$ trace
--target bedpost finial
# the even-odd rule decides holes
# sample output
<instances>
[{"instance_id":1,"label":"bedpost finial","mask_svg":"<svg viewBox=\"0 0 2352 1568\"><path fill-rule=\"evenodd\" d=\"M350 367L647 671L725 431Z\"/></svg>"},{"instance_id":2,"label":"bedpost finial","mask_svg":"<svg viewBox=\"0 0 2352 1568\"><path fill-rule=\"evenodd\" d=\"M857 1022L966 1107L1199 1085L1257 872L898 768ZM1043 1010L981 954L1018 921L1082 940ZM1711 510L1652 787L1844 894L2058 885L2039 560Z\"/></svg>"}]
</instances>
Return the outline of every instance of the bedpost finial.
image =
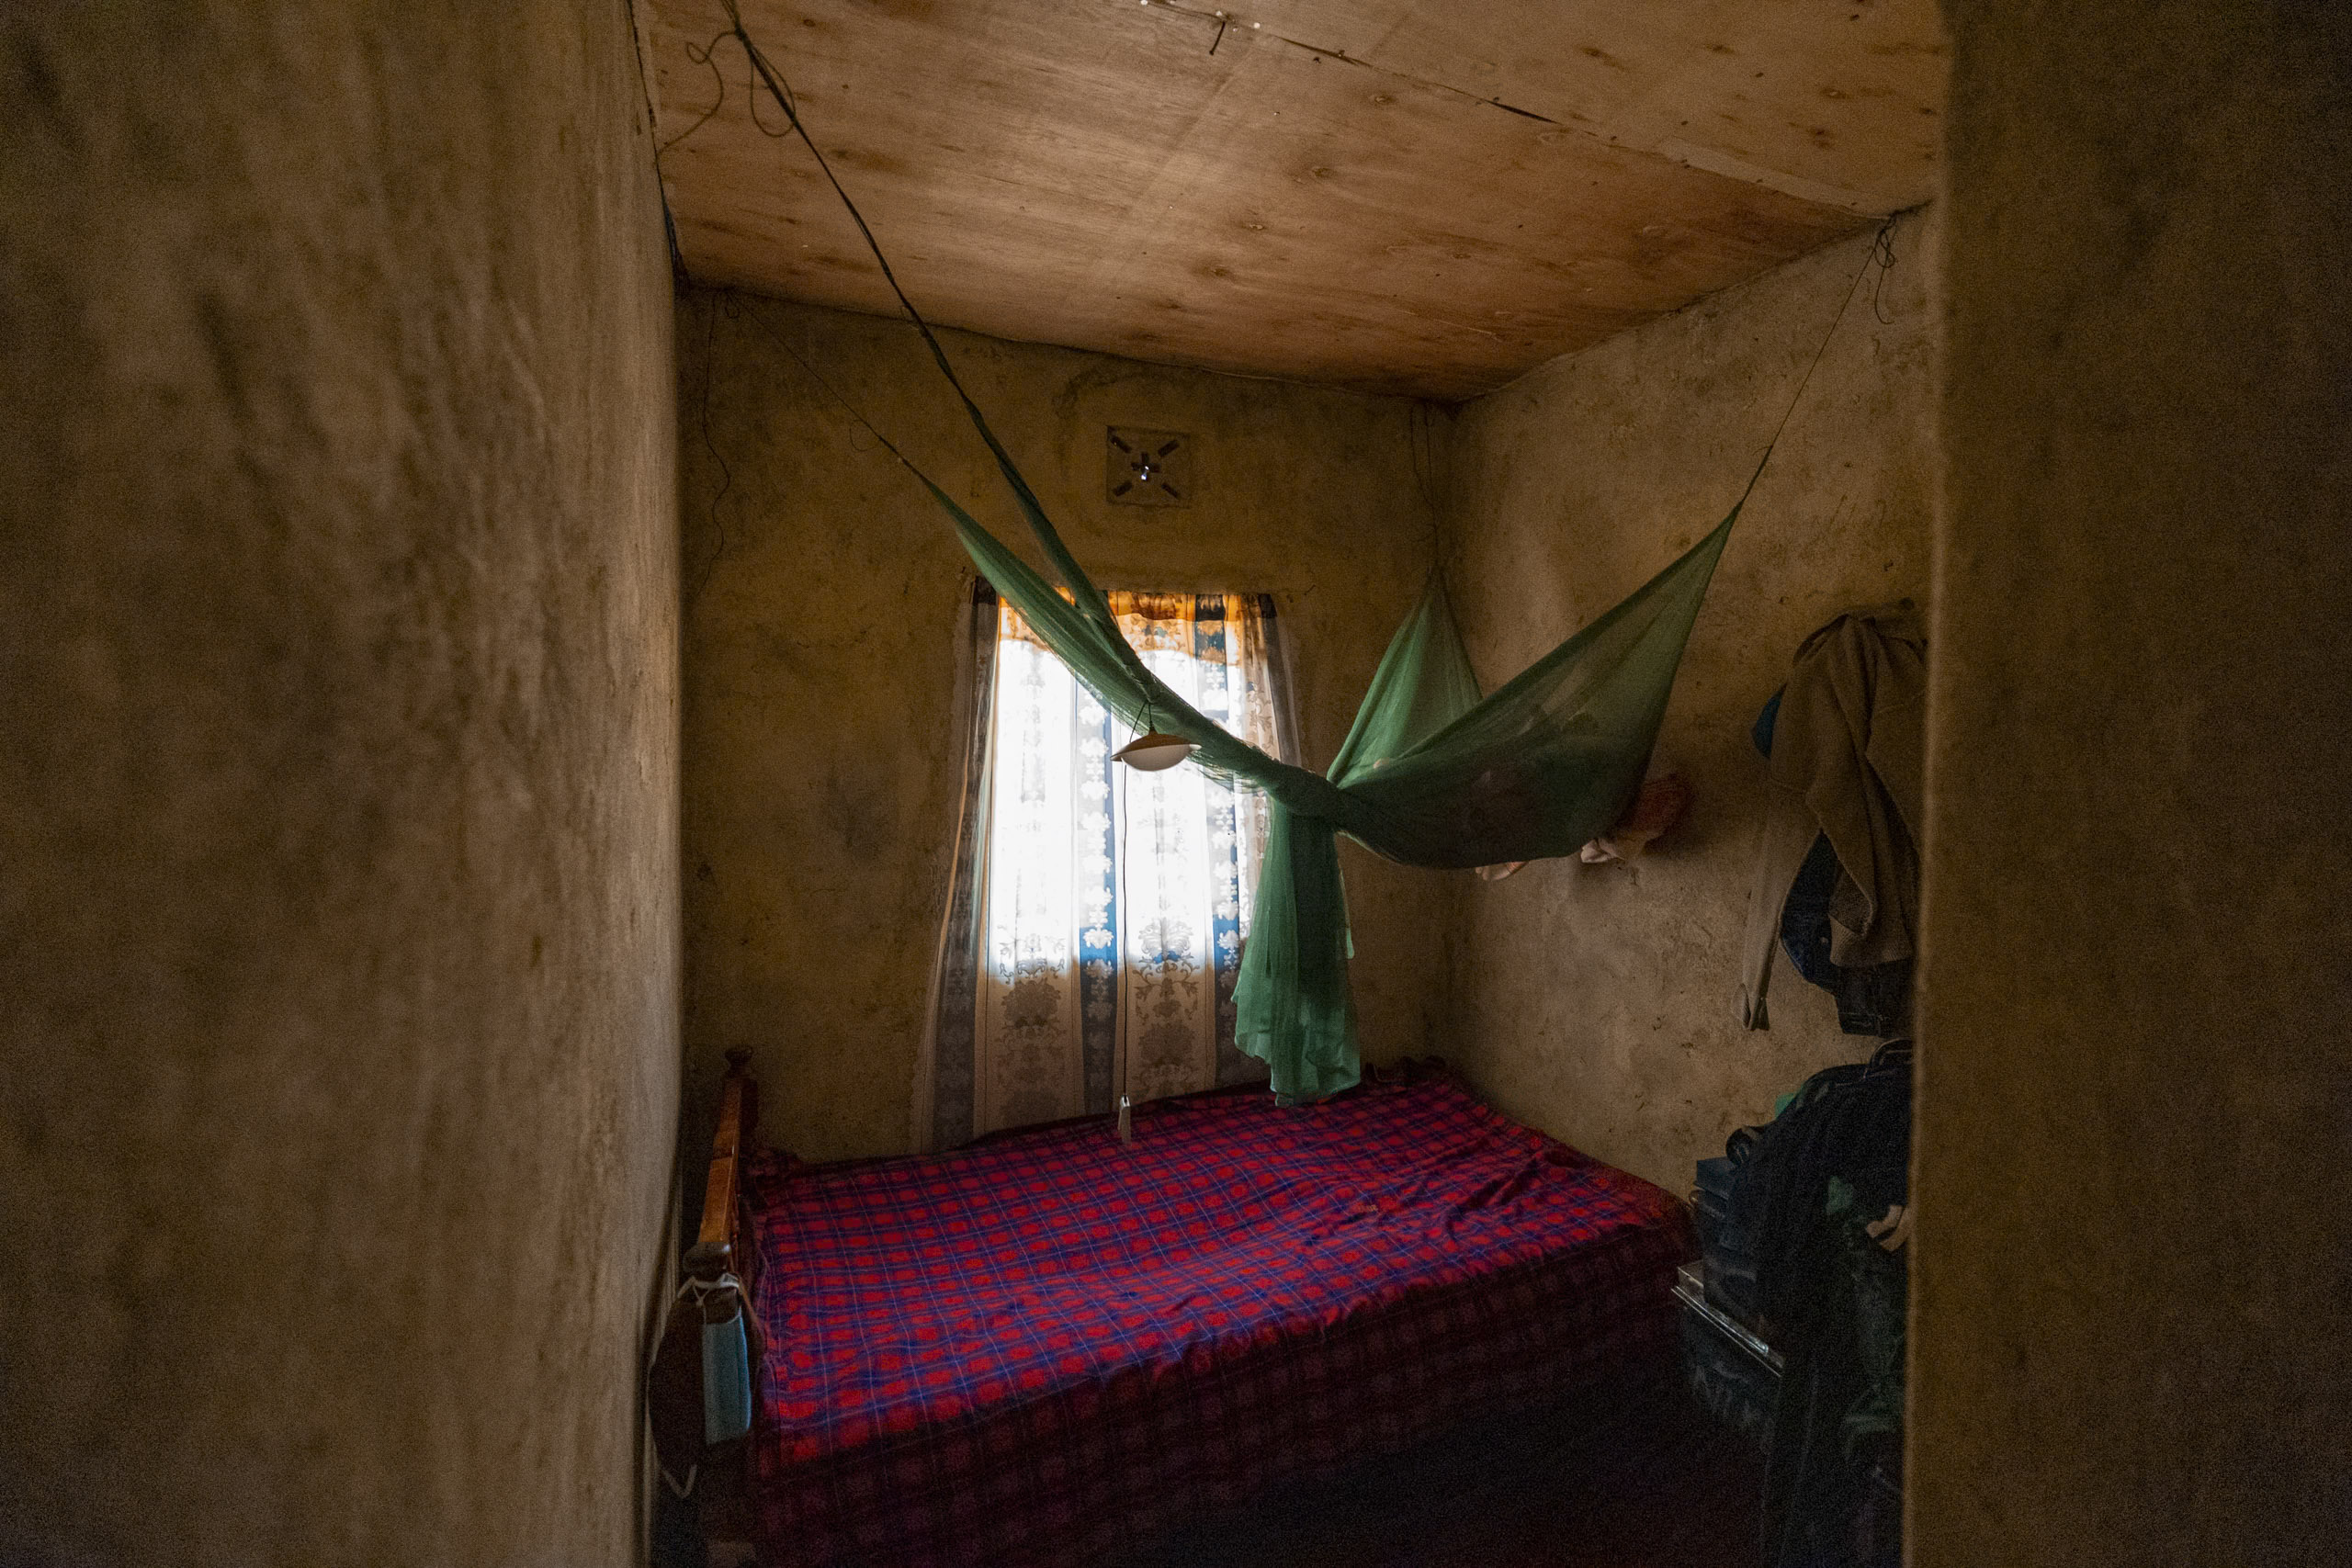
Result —
<instances>
[{"instance_id":1,"label":"bedpost finial","mask_svg":"<svg viewBox=\"0 0 2352 1568\"><path fill-rule=\"evenodd\" d=\"M724 1054L729 1076L741 1075L746 1071L752 1052L747 1047L736 1047L726 1050Z\"/></svg>"}]
</instances>

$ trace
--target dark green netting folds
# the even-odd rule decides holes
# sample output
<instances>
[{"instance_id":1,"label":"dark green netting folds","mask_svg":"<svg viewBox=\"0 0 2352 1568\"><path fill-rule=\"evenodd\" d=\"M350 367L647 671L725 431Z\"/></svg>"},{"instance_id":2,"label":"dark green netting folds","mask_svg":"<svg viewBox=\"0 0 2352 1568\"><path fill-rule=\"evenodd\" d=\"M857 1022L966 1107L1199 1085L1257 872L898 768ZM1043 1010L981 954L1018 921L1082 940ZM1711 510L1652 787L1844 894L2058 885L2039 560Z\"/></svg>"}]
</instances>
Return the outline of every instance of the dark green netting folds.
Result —
<instances>
[{"instance_id":1,"label":"dark green netting folds","mask_svg":"<svg viewBox=\"0 0 2352 1568\"><path fill-rule=\"evenodd\" d=\"M1284 762L1227 733L1150 673L1117 628L1103 595L1070 555L1012 461L967 399L967 405L1060 581L1039 573L926 478L978 567L1087 688L1133 727L1165 729L1194 743L1196 765L1264 791L1270 798L1268 842L1237 988L1237 1043L1269 1065L1275 1092L1311 1100L1354 1085L1360 1061L1348 968L1351 948L1336 839L1343 832L1376 853L1408 865L1450 869L1568 854L1614 825L1638 791L1690 630L1738 510L1656 578L1491 695L1481 697L1442 584L1435 577L1385 652L1348 737L1326 776Z\"/></svg>"}]
</instances>

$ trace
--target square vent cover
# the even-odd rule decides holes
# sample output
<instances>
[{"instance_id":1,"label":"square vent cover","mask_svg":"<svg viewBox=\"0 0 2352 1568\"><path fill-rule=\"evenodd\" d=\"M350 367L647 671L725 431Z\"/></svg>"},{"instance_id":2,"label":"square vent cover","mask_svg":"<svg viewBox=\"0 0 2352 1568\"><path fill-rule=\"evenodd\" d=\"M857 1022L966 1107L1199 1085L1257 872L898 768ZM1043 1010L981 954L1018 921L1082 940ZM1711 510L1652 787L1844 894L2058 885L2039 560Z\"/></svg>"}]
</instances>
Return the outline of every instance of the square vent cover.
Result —
<instances>
[{"instance_id":1,"label":"square vent cover","mask_svg":"<svg viewBox=\"0 0 2352 1568\"><path fill-rule=\"evenodd\" d=\"M1106 430L1106 500L1119 504L1180 507L1189 505L1194 492L1192 437L1185 433L1112 426Z\"/></svg>"}]
</instances>

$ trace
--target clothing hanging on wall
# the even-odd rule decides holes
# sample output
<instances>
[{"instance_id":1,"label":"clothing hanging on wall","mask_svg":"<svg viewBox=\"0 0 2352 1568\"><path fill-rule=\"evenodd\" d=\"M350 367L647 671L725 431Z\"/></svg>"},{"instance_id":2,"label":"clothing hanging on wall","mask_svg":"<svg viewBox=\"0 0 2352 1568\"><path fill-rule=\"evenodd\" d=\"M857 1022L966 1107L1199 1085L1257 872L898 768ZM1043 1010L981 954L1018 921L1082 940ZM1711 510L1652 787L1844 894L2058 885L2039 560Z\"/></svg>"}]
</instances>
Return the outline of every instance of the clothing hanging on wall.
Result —
<instances>
[{"instance_id":1,"label":"clothing hanging on wall","mask_svg":"<svg viewBox=\"0 0 2352 1568\"><path fill-rule=\"evenodd\" d=\"M1765 994L1792 891L1818 838L1826 837L1839 867L1827 897L1828 961L1842 969L1863 970L1912 957L1917 943L1918 880L1917 833L1923 808L1925 630L1915 604L1907 600L1843 613L1805 638L1769 725L1758 718L1758 742L1770 746L1765 823L1749 897L1740 994L1740 1020L1749 1030L1770 1027Z\"/></svg>"},{"instance_id":2,"label":"clothing hanging on wall","mask_svg":"<svg viewBox=\"0 0 2352 1568\"><path fill-rule=\"evenodd\" d=\"M1845 874L1828 836L1818 835L1788 892L1782 911L1779 937L1781 950L1802 977L1833 995L1843 1032L1883 1038L1907 1030L1914 960L1907 956L1878 964L1849 967L1838 964L1831 956L1834 945L1833 903Z\"/></svg>"}]
</instances>

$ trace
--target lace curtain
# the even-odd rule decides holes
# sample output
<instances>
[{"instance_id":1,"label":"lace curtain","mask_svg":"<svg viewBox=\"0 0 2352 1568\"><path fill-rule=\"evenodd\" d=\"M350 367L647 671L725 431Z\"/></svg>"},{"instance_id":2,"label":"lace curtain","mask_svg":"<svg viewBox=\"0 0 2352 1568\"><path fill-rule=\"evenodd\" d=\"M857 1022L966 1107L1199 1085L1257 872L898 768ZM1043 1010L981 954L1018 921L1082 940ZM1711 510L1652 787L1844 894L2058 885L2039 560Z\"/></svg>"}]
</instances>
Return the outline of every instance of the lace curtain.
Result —
<instances>
[{"instance_id":1,"label":"lace curtain","mask_svg":"<svg viewBox=\"0 0 2352 1568\"><path fill-rule=\"evenodd\" d=\"M1194 766L1142 773L1110 761L1133 732L1074 680L1011 605L996 606L993 646L970 664L986 664L985 721L966 730L986 753L967 769L967 824L942 945L927 1064L928 1114L918 1109L918 1139L936 1148L992 1130L1113 1110L1120 1094L1140 1100L1263 1077L1265 1067L1235 1049L1233 993L1265 838L1266 805L1259 792L1209 778ZM1272 603L1264 596L1112 592L1118 626L1149 669L1203 713L1276 756L1292 753Z\"/></svg>"}]
</instances>

